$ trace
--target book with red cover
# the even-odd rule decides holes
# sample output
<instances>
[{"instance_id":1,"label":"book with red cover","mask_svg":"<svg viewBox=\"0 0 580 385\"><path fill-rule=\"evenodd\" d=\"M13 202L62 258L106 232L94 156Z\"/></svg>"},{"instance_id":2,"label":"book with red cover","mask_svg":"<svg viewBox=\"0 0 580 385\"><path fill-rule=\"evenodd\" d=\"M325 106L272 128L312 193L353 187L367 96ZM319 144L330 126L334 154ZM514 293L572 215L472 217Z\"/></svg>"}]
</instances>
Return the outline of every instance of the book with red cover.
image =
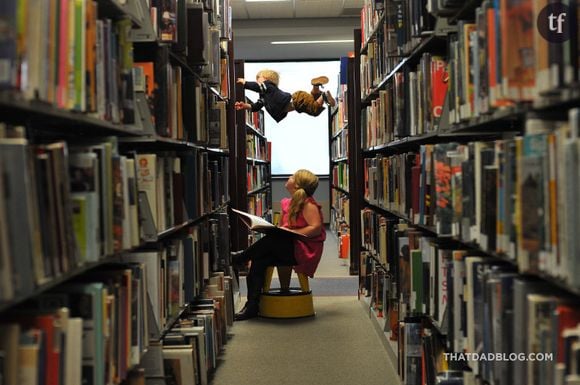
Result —
<instances>
[{"instance_id":1,"label":"book with red cover","mask_svg":"<svg viewBox=\"0 0 580 385\"><path fill-rule=\"evenodd\" d=\"M135 67L140 67L142 70L145 77L146 93L147 100L148 104L150 110L153 123L155 122L154 104L155 86L155 79L154 62L136 62L132 64Z\"/></svg>"},{"instance_id":2,"label":"book with red cover","mask_svg":"<svg viewBox=\"0 0 580 385\"><path fill-rule=\"evenodd\" d=\"M563 335L564 330L576 328L580 322L580 310L575 306L561 304L556 307L554 314L557 324L556 336L557 344L556 359L557 363L565 363L566 352L565 351L566 347Z\"/></svg>"},{"instance_id":3,"label":"book with red cover","mask_svg":"<svg viewBox=\"0 0 580 385\"><path fill-rule=\"evenodd\" d=\"M27 320L23 320L23 324L27 326L37 328L42 330L43 338L42 348L44 352L40 353L44 356L44 365L45 385L59 385L60 374L61 344L61 330L56 327L56 317L51 314L46 314L44 315L37 315L32 318Z\"/></svg>"},{"instance_id":4,"label":"book with red cover","mask_svg":"<svg viewBox=\"0 0 580 385\"><path fill-rule=\"evenodd\" d=\"M85 52L86 68L86 110L90 112L96 111L97 106L96 77L96 52L97 30L96 22L97 18L97 6L95 1L87 1L86 6L86 48Z\"/></svg>"}]
</instances>

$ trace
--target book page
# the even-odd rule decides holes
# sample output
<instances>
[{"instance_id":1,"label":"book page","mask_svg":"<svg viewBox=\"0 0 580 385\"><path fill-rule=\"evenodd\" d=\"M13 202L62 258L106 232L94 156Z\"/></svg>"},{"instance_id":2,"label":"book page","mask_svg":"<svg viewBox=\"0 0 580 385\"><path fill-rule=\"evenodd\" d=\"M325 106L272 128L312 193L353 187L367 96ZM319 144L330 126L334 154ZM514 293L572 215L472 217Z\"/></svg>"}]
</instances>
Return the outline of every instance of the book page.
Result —
<instances>
[{"instance_id":1,"label":"book page","mask_svg":"<svg viewBox=\"0 0 580 385\"><path fill-rule=\"evenodd\" d=\"M247 225L248 223L247 219L246 221L245 218L249 219L249 226L252 230L253 229L257 227L275 227L274 225L262 218L242 211L231 208L233 209L231 210L239 214L243 217L242 219Z\"/></svg>"},{"instance_id":2,"label":"book page","mask_svg":"<svg viewBox=\"0 0 580 385\"><path fill-rule=\"evenodd\" d=\"M278 233L283 232L292 234L297 235L302 237L306 237L305 235L291 229L283 227L278 227L274 225L262 218L239 210L232 208L232 211L240 215L243 222L247 224L250 229L256 231L261 232L266 234L271 233Z\"/></svg>"}]
</instances>

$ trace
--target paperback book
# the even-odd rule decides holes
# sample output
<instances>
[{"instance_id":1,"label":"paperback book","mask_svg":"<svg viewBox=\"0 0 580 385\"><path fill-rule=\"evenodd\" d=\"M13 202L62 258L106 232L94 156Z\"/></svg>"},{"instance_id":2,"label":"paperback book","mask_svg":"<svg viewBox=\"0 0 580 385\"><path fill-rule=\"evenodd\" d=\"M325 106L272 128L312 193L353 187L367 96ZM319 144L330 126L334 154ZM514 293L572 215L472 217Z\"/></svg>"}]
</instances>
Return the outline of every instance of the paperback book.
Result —
<instances>
[{"instance_id":1,"label":"paperback book","mask_svg":"<svg viewBox=\"0 0 580 385\"><path fill-rule=\"evenodd\" d=\"M306 236L291 229L283 227L279 227L274 225L266 220L260 217L238 210L232 208L232 211L238 214L240 218L248 227L251 230L266 234L291 235L291 236L306 237Z\"/></svg>"}]
</instances>

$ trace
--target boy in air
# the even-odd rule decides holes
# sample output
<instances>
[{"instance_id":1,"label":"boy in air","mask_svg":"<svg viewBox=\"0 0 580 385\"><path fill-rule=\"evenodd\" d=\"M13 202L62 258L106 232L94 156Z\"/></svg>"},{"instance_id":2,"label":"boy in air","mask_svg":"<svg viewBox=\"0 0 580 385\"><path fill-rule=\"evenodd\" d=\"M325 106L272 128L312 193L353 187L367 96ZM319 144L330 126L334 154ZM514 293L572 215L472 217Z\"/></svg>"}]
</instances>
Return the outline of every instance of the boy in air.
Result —
<instances>
[{"instance_id":1,"label":"boy in air","mask_svg":"<svg viewBox=\"0 0 580 385\"><path fill-rule=\"evenodd\" d=\"M260 97L256 103L235 102L235 106L236 110L244 110L259 111L263 106L277 123L286 117L288 112L292 111L303 112L313 116L318 116L324 109L324 102L332 107L337 104L329 91L323 92L319 89L329 81L327 76L322 76L312 79L311 83L313 87L310 93L303 91L297 91L292 94L282 91L278 88L279 80L279 74L275 71L267 69L263 69L256 74L256 82L248 81L242 78L237 78L237 83L243 84L245 88L259 93Z\"/></svg>"}]
</instances>

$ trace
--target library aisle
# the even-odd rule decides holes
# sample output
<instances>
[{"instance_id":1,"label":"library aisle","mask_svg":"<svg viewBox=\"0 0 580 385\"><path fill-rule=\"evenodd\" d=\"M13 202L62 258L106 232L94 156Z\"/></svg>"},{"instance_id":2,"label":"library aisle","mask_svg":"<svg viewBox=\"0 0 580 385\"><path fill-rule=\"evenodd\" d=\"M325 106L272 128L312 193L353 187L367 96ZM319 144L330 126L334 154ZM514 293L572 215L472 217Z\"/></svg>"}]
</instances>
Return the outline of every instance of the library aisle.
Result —
<instances>
[{"instance_id":1,"label":"library aisle","mask_svg":"<svg viewBox=\"0 0 580 385\"><path fill-rule=\"evenodd\" d=\"M293 320L282 320L256 319L235 323L230 337L210 385L248 384L307 385L341 384L348 385L363 383L367 385L384 385L398 381L397 376L368 316L362 310L356 295L357 277L348 276L348 269L336 256L336 238L329 231L323 256L315 278L310 280L314 296L316 317ZM352 295L346 294L350 286ZM337 294L331 294L332 286Z\"/></svg>"}]
</instances>

